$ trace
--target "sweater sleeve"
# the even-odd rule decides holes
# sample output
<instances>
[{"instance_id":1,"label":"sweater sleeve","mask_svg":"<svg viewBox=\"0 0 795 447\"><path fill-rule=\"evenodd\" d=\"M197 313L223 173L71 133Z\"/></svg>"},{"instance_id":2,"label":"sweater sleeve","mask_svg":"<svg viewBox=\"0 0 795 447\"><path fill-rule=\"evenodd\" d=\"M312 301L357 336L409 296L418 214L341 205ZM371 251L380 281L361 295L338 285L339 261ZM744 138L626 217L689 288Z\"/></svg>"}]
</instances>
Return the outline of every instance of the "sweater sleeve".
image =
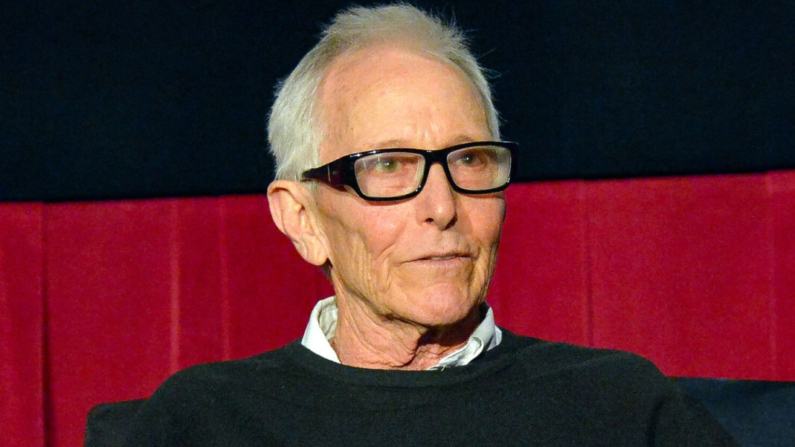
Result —
<instances>
[{"instance_id":1,"label":"sweater sleeve","mask_svg":"<svg viewBox=\"0 0 795 447\"><path fill-rule=\"evenodd\" d=\"M182 438L185 434L185 424L182 420L185 416L178 410L186 405L179 402L184 398L178 393L174 393L171 387L167 381L144 403L137 413L127 433L123 446L128 447L160 447L188 445L187 440Z\"/></svg>"},{"instance_id":2,"label":"sweater sleeve","mask_svg":"<svg viewBox=\"0 0 795 447\"><path fill-rule=\"evenodd\" d=\"M268 374L257 367L261 362L251 359L237 361L221 362L193 366L177 373L165 381L144 404L139 410L122 445L129 447L204 447L274 445L271 441L272 421L278 418L278 408L267 404L272 396L269 391ZM280 385L274 385L273 393L279 394Z\"/></svg>"},{"instance_id":3,"label":"sweater sleeve","mask_svg":"<svg viewBox=\"0 0 795 447\"><path fill-rule=\"evenodd\" d=\"M651 440L650 445L662 447L686 446L721 447L740 447L730 434L720 424L698 401L684 394L676 384L666 379L662 385L664 389L663 396L655 410L651 423Z\"/></svg>"},{"instance_id":4,"label":"sweater sleeve","mask_svg":"<svg viewBox=\"0 0 795 447\"><path fill-rule=\"evenodd\" d=\"M144 447L209 446L234 445L227 431L231 430L234 413L230 412L222 397L230 394L227 381L217 377L217 368L206 365L199 365L179 372L164 382L138 411L123 445L127 447Z\"/></svg>"}]
</instances>

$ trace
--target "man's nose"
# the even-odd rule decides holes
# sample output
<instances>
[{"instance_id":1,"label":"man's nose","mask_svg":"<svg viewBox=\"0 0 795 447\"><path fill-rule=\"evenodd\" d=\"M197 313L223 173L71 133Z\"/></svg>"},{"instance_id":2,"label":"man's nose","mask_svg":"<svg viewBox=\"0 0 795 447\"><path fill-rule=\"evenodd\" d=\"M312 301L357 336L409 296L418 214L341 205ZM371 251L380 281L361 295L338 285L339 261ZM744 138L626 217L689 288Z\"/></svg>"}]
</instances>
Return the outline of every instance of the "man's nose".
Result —
<instances>
[{"instance_id":1,"label":"man's nose","mask_svg":"<svg viewBox=\"0 0 795 447\"><path fill-rule=\"evenodd\" d=\"M423 189L415 199L417 205L418 219L424 222L432 224L441 229L447 228L456 219L457 211L456 194L449 182L441 165L435 164L430 167L429 174Z\"/></svg>"}]
</instances>

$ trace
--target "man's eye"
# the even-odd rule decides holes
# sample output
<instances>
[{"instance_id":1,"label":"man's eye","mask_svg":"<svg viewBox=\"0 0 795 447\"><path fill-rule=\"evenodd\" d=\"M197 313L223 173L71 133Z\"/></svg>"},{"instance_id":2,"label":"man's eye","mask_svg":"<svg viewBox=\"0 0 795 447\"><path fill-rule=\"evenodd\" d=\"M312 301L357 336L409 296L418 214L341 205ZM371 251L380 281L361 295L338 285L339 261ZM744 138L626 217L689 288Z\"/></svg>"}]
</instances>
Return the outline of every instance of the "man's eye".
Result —
<instances>
[{"instance_id":1,"label":"man's eye","mask_svg":"<svg viewBox=\"0 0 795 447\"><path fill-rule=\"evenodd\" d=\"M403 164L399 160L395 158L379 157L371 168L379 173L391 173L398 172Z\"/></svg>"},{"instance_id":2,"label":"man's eye","mask_svg":"<svg viewBox=\"0 0 795 447\"><path fill-rule=\"evenodd\" d=\"M477 162L478 158L473 154L468 154L460 158L459 162L463 164L472 164Z\"/></svg>"},{"instance_id":3,"label":"man's eye","mask_svg":"<svg viewBox=\"0 0 795 447\"><path fill-rule=\"evenodd\" d=\"M469 151L462 154L456 158L455 163L461 166L471 167L475 167L480 166L488 162L487 161L488 156L481 151L474 151Z\"/></svg>"}]
</instances>

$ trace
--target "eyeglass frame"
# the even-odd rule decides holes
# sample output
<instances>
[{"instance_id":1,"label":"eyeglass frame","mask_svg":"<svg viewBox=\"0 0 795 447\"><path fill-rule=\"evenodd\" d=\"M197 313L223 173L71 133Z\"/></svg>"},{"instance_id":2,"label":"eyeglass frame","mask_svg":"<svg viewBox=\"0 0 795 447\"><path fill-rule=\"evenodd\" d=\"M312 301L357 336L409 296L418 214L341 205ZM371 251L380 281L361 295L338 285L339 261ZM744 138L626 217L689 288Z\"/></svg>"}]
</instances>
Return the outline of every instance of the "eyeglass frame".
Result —
<instances>
[{"instance_id":1,"label":"eyeglass frame","mask_svg":"<svg viewBox=\"0 0 795 447\"><path fill-rule=\"evenodd\" d=\"M317 180L325 183L338 190L344 190L344 186L348 186L360 197L368 201L386 202L404 200L418 195L423 189L428 178L431 166L437 162L441 165L449 183L453 190L459 193L480 195L503 191L510 185L516 166L516 153L519 145L513 142L491 141L480 141L460 144L437 150L428 150L409 148L396 148L378 149L346 155L319 167L304 171L301 176L301 181ZM366 156L400 152L418 154L423 156L425 164L422 177L416 189L406 194L393 197L371 197L363 193L358 184L355 172L355 163L358 159ZM508 178L504 185L486 190L468 190L460 187L454 181L447 162L447 157L451 152L477 146L498 146L508 150L511 162Z\"/></svg>"}]
</instances>

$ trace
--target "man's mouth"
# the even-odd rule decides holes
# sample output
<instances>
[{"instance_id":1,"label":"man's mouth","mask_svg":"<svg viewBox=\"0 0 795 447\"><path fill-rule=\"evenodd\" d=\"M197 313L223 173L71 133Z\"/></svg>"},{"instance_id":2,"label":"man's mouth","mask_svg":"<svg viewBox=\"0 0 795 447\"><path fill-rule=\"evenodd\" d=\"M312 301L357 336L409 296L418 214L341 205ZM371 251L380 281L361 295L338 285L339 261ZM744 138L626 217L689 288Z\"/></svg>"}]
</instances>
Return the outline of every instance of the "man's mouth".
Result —
<instances>
[{"instance_id":1,"label":"man's mouth","mask_svg":"<svg viewBox=\"0 0 795 447\"><path fill-rule=\"evenodd\" d=\"M453 259L457 257L461 257L458 255L447 255L445 256L434 256L426 258L422 258L424 259L434 261L444 261Z\"/></svg>"},{"instance_id":2,"label":"man's mouth","mask_svg":"<svg viewBox=\"0 0 795 447\"><path fill-rule=\"evenodd\" d=\"M458 259L461 260L465 259L469 259L472 257L466 253L440 253L438 254L432 254L416 259L419 261L426 261L441 262L454 260Z\"/></svg>"}]
</instances>

